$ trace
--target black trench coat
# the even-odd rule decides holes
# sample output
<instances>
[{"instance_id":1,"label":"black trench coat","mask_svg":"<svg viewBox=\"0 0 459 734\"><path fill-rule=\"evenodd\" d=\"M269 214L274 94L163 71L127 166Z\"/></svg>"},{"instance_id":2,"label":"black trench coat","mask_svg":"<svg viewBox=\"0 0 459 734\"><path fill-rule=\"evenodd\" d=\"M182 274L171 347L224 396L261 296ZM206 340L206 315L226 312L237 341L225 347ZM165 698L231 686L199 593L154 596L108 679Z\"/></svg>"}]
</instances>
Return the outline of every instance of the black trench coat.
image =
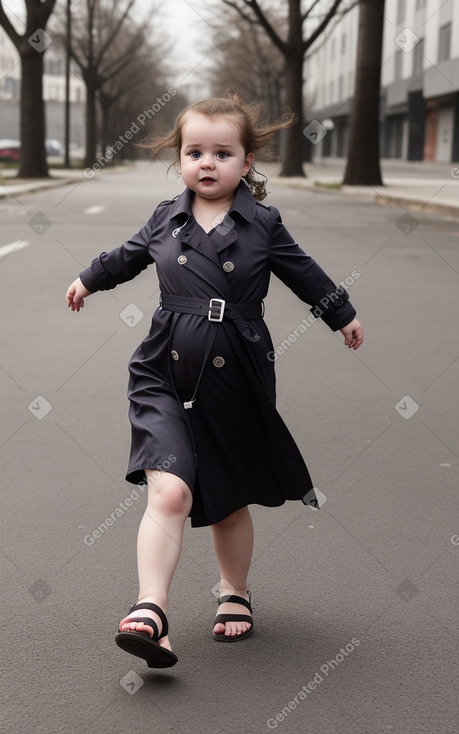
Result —
<instances>
[{"instance_id":1,"label":"black trench coat","mask_svg":"<svg viewBox=\"0 0 459 734\"><path fill-rule=\"evenodd\" d=\"M129 364L129 415L132 431L131 453L126 479L134 484L145 480L144 470L159 468L174 473L185 481L194 495L190 517L193 526L203 526L218 522L245 505L279 506L287 499L316 504L310 476L298 447L275 407L275 379L272 342L263 318L247 322L226 318L217 324L200 315L180 313L159 307L153 316L150 332L134 353ZM271 271L277 275L301 300L321 310L315 312L335 331L349 323L357 314L346 297L335 297L336 287L323 270L301 250L284 227L277 209L257 203L242 180L235 192L234 203L224 222L207 235L194 219L191 209L192 193L188 188L173 201L161 203L145 226L121 247L100 255L79 277L90 292L109 289L132 278L154 261L162 294L204 299L220 298L231 304L260 303L267 293ZM191 409L183 406L195 396Z\"/></svg>"}]
</instances>

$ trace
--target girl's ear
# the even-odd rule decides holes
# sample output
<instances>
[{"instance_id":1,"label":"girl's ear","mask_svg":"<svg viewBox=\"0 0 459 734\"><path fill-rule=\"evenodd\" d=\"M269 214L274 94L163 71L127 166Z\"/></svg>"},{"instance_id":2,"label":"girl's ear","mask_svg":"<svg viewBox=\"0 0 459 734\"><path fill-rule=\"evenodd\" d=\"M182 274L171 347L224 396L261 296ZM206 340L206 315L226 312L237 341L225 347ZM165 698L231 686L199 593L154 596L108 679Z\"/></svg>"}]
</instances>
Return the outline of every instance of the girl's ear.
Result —
<instances>
[{"instance_id":1,"label":"girl's ear","mask_svg":"<svg viewBox=\"0 0 459 734\"><path fill-rule=\"evenodd\" d=\"M246 176L248 172L253 163L254 159L254 153L250 153L245 157L242 172L242 176Z\"/></svg>"}]
</instances>

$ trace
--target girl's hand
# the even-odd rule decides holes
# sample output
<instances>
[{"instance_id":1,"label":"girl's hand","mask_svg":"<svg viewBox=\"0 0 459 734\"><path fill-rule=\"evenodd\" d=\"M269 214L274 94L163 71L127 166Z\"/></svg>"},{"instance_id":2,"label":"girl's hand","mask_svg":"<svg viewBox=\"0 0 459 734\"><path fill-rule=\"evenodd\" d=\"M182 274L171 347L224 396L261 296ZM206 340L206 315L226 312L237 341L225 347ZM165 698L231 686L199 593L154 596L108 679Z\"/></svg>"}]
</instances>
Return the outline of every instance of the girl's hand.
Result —
<instances>
[{"instance_id":1,"label":"girl's hand","mask_svg":"<svg viewBox=\"0 0 459 734\"><path fill-rule=\"evenodd\" d=\"M80 279L81 278L77 278L70 286L67 291L66 298L68 307L75 311L79 312L80 308L84 307L84 298L92 294L87 290Z\"/></svg>"},{"instance_id":2,"label":"girl's hand","mask_svg":"<svg viewBox=\"0 0 459 734\"><path fill-rule=\"evenodd\" d=\"M340 329L345 338L344 342L346 346L355 350L359 348L363 341L363 331L362 327L360 323L357 319L355 319L344 327Z\"/></svg>"}]
</instances>

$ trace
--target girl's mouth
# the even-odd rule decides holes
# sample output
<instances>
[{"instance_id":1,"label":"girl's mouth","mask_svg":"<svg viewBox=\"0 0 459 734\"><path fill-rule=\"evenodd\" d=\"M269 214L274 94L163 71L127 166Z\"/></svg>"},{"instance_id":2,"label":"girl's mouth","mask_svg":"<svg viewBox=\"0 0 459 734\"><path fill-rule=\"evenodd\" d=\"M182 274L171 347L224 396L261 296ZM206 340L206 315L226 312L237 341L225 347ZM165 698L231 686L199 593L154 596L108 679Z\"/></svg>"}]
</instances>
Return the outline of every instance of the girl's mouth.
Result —
<instances>
[{"instance_id":1,"label":"girl's mouth","mask_svg":"<svg viewBox=\"0 0 459 734\"><path fill-rule=\"evenodd\" d=\"M200 179L200 182L213 182L216 180L210 177L204 177Z\"/></svg>"}]
</instances>

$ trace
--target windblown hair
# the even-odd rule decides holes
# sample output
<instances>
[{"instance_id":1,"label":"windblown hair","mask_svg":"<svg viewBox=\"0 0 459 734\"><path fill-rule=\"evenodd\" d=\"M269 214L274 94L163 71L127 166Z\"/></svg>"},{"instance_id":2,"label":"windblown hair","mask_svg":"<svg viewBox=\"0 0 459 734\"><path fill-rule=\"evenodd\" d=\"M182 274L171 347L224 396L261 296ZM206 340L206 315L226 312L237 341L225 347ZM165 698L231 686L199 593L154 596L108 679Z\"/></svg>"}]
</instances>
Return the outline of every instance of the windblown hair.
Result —
<instances>
[{"instance_id":1,"label":"windblown hair","mask_svg":"<svg viewBox=\"0 0 459 734\"><path fill-rule=\"evenodd\" d=\"M291 113L284 114L280 119L271 124L260 124L259 120L261 107L260 103L243 104L238 95L228 89L224 98L216 97L198 101L185 108L176 118L173 129L164 135L145 142L142 147L149 149L154 160L164 149L171 149L174 154L174 160L171 166L180 171L180 152L182 144L182 129L189 113L197 113L211 117L221 116L234 119L239 126L241 137L241 143L247 156L250 152L255 154L267 144L276 131L290 127L296 122L297 116ZM267 194L266 189L267 177L257 171L252 164L244 179L254 197L259 200L263 200Z\"/></svg>"}]
</instances>

